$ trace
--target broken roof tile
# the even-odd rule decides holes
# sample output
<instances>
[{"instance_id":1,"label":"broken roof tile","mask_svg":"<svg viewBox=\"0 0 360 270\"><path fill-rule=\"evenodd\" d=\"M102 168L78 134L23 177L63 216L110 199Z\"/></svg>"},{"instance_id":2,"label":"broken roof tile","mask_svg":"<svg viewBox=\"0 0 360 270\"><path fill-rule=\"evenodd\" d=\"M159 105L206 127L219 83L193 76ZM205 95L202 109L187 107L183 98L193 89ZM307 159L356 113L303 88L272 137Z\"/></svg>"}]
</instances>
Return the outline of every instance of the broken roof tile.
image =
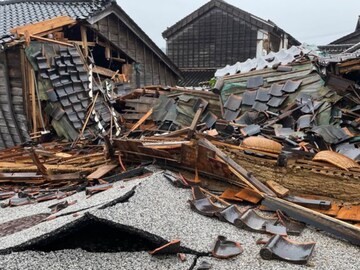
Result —
<instances>
[{"instance_id":1,"label":"broken roof tile","mask_svg":"<svg viewBox=\"0 0 360 270\"><path fill-rule=\"evenodd\" d=\"M204 122L208 128L212 128L213 126L216 122L218 118L216 115L209 111L209 112L206 113L202 120L202 122Z\"/></svg>"},{"instance_id":2,"label":"broken roof tile","mask_svg":"<svg viewBox=\"0 0 360 270\"><path fill-rule=\"evenodd\" d=\"M313 252L315 246L315 242L307 243L300 243L291 241L284 237L279 235L275 235L269 240L265 246L261 248L260 255L263 259L268 260L276 259L283 260L294 263L299 264L306 264Z\"/></svg>"},{"instance_id":3,"label":"broken roof tile","mask_svg":"<svg viewBox=\"0 0 360 270\"><path fill-rule=\"evenodd\" d=\"M298 118L297 123L297 129L298 131L303 129L310 128L311 126L311 124L313 116L310 114L305 114L307 115L303 115Z\"/></svg>"},{"instance_id":4,"label":"broken roof tile","mask_svg":"<svg viewBox=\"0 0 360 270\"><path fill-rule=\"evenodd\" d=\"M238 255L242 253L243 253L243 249L240 243L232 241L227 240L227 238L223 236L218 236L218 238L216 242L212 251L212 256L219 259L227 259Z\"/></svg>"},{"instance_id":5,"label":"broken roof tile","mask_svg":"<svg viewBox=\"0 0 360 270\"><path fill-rule=\"evenodd\" d=\"M228 121L232 121L236 119L238 116L240 112L240 109L236 111L233 111L225 108L224 111L224 119Z\"/></svg>"}]
</instances>

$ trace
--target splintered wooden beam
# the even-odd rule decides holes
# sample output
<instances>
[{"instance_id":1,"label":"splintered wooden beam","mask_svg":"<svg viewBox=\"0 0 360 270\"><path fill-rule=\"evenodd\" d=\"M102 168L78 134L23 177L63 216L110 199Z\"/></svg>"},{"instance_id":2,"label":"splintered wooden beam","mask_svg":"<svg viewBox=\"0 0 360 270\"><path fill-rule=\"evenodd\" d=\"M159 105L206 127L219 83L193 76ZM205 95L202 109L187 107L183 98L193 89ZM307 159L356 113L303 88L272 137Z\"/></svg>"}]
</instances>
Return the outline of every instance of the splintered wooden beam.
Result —
<instances>
[{"instance_id":1,"label":"splintered wooden beam","mask_svg":"<svg viewBox=\"0 0 360 270\"><path fill-rule=\"evenodd\" d=\"M93 68L93 72L103 76L108 77L113 79L118 73L118 71L114 71L109 69L98 66L94 66Z\"/></svg>"},{"instance_id":2,"label":"splintered wooden beam","mask_svg":"<svg viewBox=\"0 0 360 270\"><path fill-rule=\"evenodd\" d=\"M52 30L56 31L58 28L77 23L75 22L77 21L68 16L60 16L54 18L35 23L22 26L16 27L10 30L11 33L18 36L23 35L24 35L26 31L31 35L41 35L41 33L47 33Z\"/></svg>"},{"instance_id":3,"label":"splintered wooden beam","mask_svg":"<svg viewBox=\"0 0 360 270\"><path fill-rule=\"evenodd\" d=\"M136 124L130 129L130 133L131 132L135 130L139 127L151 116L153 112L153 108L151 108Z\"/></svg>"},{"instance_id":4,"label":"splintered wooden beam","mask_svg":"<svg viewBox=\"0 0 360 270\"><path fill-rule=\"evenodd\" d=\"M34 163L38 169L39 172L44 175L48 175L48 171L46 167L42 164L38 156L34 150L33 148L28 148L27 151L29 152L32 159Z\"/></svg>"}]
</instances>

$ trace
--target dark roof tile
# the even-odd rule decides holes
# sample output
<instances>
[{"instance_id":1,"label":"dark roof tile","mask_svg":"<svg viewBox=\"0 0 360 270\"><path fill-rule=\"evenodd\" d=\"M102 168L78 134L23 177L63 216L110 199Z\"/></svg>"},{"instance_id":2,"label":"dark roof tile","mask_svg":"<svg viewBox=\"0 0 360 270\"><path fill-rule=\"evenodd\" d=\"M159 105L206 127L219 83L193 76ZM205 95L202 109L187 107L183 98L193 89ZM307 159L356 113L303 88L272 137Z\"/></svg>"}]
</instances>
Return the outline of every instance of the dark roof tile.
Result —
<instances>
[{"instance_id":1,"label":"dark roof tile","mask_svg":"<svg viewBox=\"0 0 360 270\"><path fill-rule=\"evenodd\" d=\"M50 0L48 1L42 0L24 1L14 0L7 1L0 1L0 18L5 18L0 25L0 38L10 34L9 30L15 27L48 19L58 16L68 16L74 19L84 19L95 13L100 11L106 7L111 1L107 0L99 0L97 5L94 5L92 0L75 0L71 1L61 0Z\"/></svg>"}]
</instances>

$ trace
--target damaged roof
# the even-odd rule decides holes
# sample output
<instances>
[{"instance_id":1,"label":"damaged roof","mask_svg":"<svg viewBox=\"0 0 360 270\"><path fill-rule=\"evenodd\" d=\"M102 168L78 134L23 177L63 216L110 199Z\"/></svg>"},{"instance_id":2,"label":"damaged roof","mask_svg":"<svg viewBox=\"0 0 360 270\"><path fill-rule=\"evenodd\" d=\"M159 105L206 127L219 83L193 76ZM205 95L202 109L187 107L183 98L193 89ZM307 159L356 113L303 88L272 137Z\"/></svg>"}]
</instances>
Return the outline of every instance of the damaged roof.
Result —
<instances>
[{"instance_id":1,"label":"damaged roof","mask_svg":"<svg viewBox=\"0 0 360 270\"><path fill-rule=\"evenodd\" d=\"M64 0L35 0L31 1L11 0L4 1L0 1L0 17L5 19L0 21L0 43L11 41L12 37L10 29L19 26L38 22L60 16L68 16L74 19L81 20L85 20L92 25L103 18L111 14L116 16L127 26L177 75L181 77L180 72L176 66L165 54L147 35L125 12L114 0L100 0L96 1L90 0L76 0L72 1Z\"/></svg>"}]
</instances>

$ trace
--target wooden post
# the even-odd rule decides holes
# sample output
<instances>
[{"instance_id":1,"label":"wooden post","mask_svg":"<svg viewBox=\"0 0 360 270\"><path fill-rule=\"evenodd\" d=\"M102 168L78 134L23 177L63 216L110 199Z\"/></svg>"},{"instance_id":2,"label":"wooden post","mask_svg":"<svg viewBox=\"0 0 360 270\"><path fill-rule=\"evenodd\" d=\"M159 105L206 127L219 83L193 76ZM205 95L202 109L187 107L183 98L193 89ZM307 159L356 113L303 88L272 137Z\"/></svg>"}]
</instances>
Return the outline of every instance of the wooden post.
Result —
<instances>
[{"instance_id":1,"label":"wooden post","mask_svg":"<svg viewBox=\"0 0 360 270\"><path fill-rule=\"evenodd\" d=\"M31 97L32 111L31 109L32 115L32 121L33 133L36 133L37 131L37 124L36 101L35 86L35 82L34 78L32 74L33 70L31 65L28 61L27 64L28 67L27 72L27 77L29 85L29 90Z\"/></svg>"},{"instance_id":2,"label":"wooden post","mask_svg":"<svg viewBox=\"0 0 360 270\"><path fill-rule=\"evenodd\" d=\"M82 45L84 56L86 58L88 57L89 53L88 48L87 31L86 27L81 25L80 29L81 33Z\"/></svg>"}]
</instances>

